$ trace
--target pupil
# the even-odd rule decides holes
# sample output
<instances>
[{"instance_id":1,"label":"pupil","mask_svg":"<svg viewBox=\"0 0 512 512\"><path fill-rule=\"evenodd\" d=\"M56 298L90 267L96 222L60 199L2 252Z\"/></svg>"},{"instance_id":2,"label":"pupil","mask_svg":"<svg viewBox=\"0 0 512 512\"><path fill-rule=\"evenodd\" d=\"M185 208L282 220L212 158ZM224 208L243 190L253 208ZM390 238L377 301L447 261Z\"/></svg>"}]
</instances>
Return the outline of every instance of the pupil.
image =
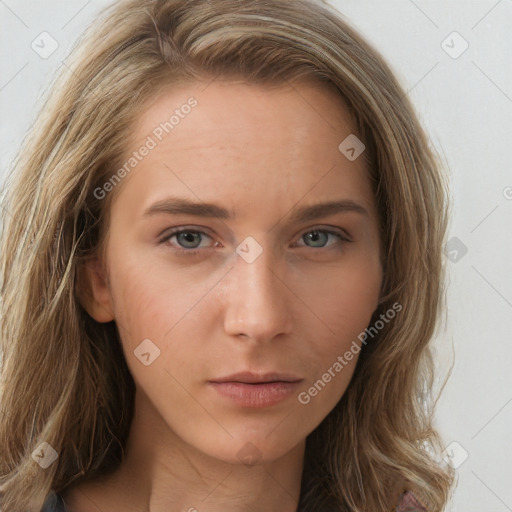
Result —
<instances>
[{"instance_id":1,"label":"pupil","mask_svg":"<svg viewBox=\"0 0 512 512\"><path fill-rule=\"evenodd\" d=\"M311 241L316 242L318 241L320 234L320 232L316 230L311 232L310 231L309 235L308 235Z\"/></svg>"},{"instance_id":2,"label":"pupil","mask_svg":"<svg viewBox=\"0 0 512 512\"><path fill-rule=\"evenodd\" d=\"M193 233L182 233L181 236L185 238L185 243L192 243L194 242L194 238L197 237L197 234Z\"/></svg>"}]
</instances>

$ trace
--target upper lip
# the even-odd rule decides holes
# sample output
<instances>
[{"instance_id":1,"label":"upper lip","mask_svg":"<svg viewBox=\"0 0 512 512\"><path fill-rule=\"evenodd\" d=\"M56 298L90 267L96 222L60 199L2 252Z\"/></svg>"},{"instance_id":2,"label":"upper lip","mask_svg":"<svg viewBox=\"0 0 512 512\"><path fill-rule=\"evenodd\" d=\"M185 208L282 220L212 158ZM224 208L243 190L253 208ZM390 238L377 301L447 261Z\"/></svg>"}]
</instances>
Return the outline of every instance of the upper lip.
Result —
<instances>
[{"instance_id":1,"label":"upper lip","mask_svg":"<svg viewBox=\"0 0 512 512\"><path fill-rule=\"evenodd\" d=\"M210 382L222 383L229 382L252 383L286 382L297 382L301 380L301 378L289 373L272 372L264 373L241 372L233 374L227 376L210 380Z\"/></svg>"}]
</instances>

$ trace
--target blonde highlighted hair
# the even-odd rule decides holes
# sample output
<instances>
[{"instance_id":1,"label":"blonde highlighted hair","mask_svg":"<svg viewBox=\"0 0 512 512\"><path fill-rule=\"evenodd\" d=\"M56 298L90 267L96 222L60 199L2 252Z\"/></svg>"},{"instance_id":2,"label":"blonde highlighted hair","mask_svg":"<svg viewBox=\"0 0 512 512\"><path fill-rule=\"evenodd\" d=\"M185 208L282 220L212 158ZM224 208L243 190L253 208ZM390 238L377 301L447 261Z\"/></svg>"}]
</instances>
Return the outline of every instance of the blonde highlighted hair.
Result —
<instances>
[{"instance_id":1,"label":"blonde highlighted hair","mask_svg":"<svg viewBox=\"0 0 512 512\"><path fill-rule=\"evenodd\" d=\"M383 294L372 324L397 301L404 309L363 347L350 385L336 407L308 437L299 510L387 512L396 505L396 491L411 487L429 512L443 511L452 489L453 471L438 461L443 444L432 424L435 405L432 340L444 300L444 267L442 251L448 219L447 193L440 163L406 95L383 58L332 7L316 0L121 0L106 9L79 40L26 139L8 178L2 224L0 358L0 505L2 512L39 512L50 490L59 492L82 481L110 473L120 465L133 413L134 383L124 358L115 323L97 324L80 305L79 269L86 259L104 247L110 205L120 186L100 200L94 193L118 170L134 123L144 106L161 88L199 79L236 78L253 83L280 85L301 78L335 86L350 107L366 149L365 154L380 217L384 265ZM57 461L44 470L34 461L31 453L45 441L59 453Z\"/></svg>"}]
</instances>

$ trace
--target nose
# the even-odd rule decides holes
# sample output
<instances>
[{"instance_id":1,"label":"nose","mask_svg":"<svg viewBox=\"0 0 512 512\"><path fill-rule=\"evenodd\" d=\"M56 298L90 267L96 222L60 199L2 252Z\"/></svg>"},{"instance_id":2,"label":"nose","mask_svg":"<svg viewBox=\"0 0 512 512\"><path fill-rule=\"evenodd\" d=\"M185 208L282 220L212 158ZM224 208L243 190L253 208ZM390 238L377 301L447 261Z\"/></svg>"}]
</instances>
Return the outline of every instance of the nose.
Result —
<instances>
[{"instance_id":1,"label":"nose","mask_svg":"<svg viewBox=\"0 0 512 512\"><path fill-rule=\"evenodd\" d=\"M278 272L276 262L269 249L265 249L254 261L248 262L237 254L233 269L228 273L224 286L225 299L224 322L224 328L226 333L237 336L243 336L258 342L268 342L280 335L290 334L292 327L292 314L290 306L294 294L287 287L283 272Z\"/></svg>"}]
</instances>

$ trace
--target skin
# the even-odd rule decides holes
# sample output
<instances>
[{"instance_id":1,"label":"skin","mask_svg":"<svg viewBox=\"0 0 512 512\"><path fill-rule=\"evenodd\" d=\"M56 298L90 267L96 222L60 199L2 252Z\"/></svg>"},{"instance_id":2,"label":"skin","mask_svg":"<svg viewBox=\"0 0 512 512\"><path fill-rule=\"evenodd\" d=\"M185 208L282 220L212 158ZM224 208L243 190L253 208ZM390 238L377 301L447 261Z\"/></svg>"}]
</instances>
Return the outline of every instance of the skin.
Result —
<instances>
[{"instance_id":1,"label":"skin","mask_svg":"<svg viewBox=\"0 0 512 512\"><path fill-rule=\"evenodd\" d=\"M135 411L124 463L109 478L82 484L63 496L72 512L123 511L294 512L298 503L306 437L321 423L345 392L354 371L357 355L306 405L298 402L298 393L308 390L349 348L368 324L378 302L382 278L377 214L363 156L351 162L338 150L339 143L356 130L349 110L335 90L305 81L274 87L218 79L211 83L194 83L167 90L157 96L139 118L127 151L128 158L170 113L194 96L199 104L122 181L113 200L105 260L99 257L86 268L86 283L91 295L84 305L97 322L116 321L128 366L136 383ZM207 381L244 370L291 372L302 379L294 393L271 407L245 408L218 394ZM162 213L144 217L146 208L171 195L220 205L236 214L234 220ZM340 199L353 200L367 212L343 211L300 223L289 220L297 208ZM133 353L144 339L150 339L161 353L149 366L144 365ZM235 251L249 235L261 246L262 253L250 264ZM176 226L206 233L175 236L163 243L158 242ZM335 235L310 233L321 228L337 229L351 241L344 241ZM239 451L244 449L254 456L255 464L244 464ZM199 248L195 255L178 252Z\"/></svg>"}]
</instances>

